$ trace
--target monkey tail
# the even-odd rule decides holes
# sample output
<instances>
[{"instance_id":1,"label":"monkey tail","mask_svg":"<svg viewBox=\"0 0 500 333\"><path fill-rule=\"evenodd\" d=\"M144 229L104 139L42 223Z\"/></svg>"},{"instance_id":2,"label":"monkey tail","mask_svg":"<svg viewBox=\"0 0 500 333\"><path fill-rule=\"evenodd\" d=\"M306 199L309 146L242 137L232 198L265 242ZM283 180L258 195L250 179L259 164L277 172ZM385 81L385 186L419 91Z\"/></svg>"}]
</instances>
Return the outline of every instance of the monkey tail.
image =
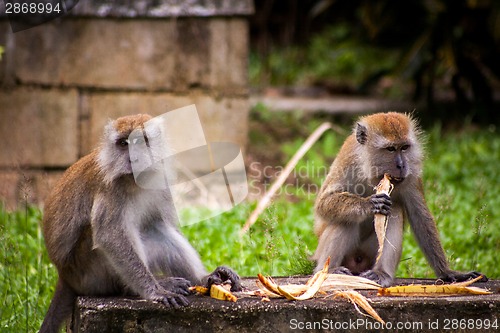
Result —
<instances>
[{"instance_id":1,"label":"monkey tail","mask_svg":"<svg viewBox=\"0 0 500 333\"><path fill-rule=\"evenodd\" d=\"M41 327L39 333L57 333L64 322L71 314L76 297L75 291L59 277L56 287L55 292Z\"/></svg>"}]
</instances>

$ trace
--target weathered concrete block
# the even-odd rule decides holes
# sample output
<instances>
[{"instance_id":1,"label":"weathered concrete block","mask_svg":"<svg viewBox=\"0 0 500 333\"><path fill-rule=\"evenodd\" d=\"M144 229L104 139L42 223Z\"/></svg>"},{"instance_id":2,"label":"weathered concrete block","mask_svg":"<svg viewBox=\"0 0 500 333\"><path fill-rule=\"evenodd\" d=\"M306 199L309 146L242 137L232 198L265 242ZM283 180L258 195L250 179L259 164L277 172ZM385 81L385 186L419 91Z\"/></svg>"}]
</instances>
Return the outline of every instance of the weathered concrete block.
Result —
<instances>
[{"instance_id":1,"label":"weathered concrete block","mask_svg":"<svg viewBox=\"0 0 500 333\"><path fill-rule=\"evenodd\" d=\"M145 0L135 1L113 1L111 7L109 1L95 0L88 0L78 4L68 15L76 15L104 17L181 17L185 16L196 17L235 15L250 15L254 13L253 0L226 0L220 1L192 0L188 1L170 0L163 0L149 1Z\"/></svg>"},{"instance_id":2,"label":"weathered concrete block","mask_svg":"<svg viewBox=\"0 0 500 333\"><path fill-rule=\"evenodd\" d=\"M6 206L5 207L9 210L13 210L17 208L24 207L23 204L39 204L48 194L62 175L64 171L52 171L48 172L44 171L36 171L19 169L12 171L0 171L0 181L3 187L0 191L0 201L5 202Z\"/></svg>"},{"instance_id":3,"label":"weathered concrete block","mask_svg":"<svg viewBox=\"0 0 500 333\"><path fill-rule=\"evenodd\" d=\"M245 20L237 19L213 19L210 24L211 34L212 38L210 48L210 85L219 89L227 93L245 93L248 83L248 29L248 25Z\"/></svg>"},{"instance_id":4,"label":"weathered concrete block","mask_svg":"<svg viewBox=\"0 0 500 333\"><path fill-rule=\"evenodd\" d=\"M173 104L171 100L178 100L169 94L157 93L96 93L88 96L88 106L89 120L88 129L89 137L85 139L89 142L86 146L92 149L97 146L102 136L103 130L108 121L124 116L129 115L143 113L149 114L153 116L159 115L169 110L177 108L177 104ZM186 99L186 103L190 104Z\"/></svg>"},{"instance_id":5,"label":"weathered concrete block","mask_svg":"<svg viewBox=\"0 0 500 333\"><path fill-rule=\"evenodd\" d=\"M17 172L13 171L0 171L0 184L2 184L0 187L0 204L3 204L6 209L11 210L15 209L17 207L18 199L17 201L18 195L18 187L20 176Z\"/></svg>"},{"instance_id":6,"label":"weathered concrete block","mask_svg":"<svg viewBox=\"0 0 500 333\"><path fill-rule=\"evenodd\" d=\"M208 96L194 96L193 99L197 107L198 112L203 125L207 141L215 142L218 141L227 141L236 143L245 148L247 140L248 126L248 113L250 109L249 103L247 99L238 97L230 98L223 98L219 99Z\"/></svg>"},{"instance_id":7,"label":"weathered concrete block","mask_svg":"<svg viewBox=\"0 0 500 333\"><path fill-rule=\"evenodd\" d=\"M98 93L88 96L88 104L90 116L89 127L88 147L96 147L102 135L103 129L108 120L131 114L144 113L156 116L172 110L192 104L196 105L204 130L207 141L227 141L234 142L243 147L246 143L249 104L246 98L228 97L218 99L199 92L195 92L182 96L164 93ZM189 129L185 129L184 134L189 136Z\"/></svg>"},{"instance_id":8,"label":"weathered concrete block","mask_svg":"<svg viewBox=\"0 0 500 333\"><path fill-rule=\"evenodd\" d=\"M38 204L42 202L50 193L65 171L49 171L51 172L42 171L32 172L33 181L34 185L34 196L31 201Z\"/></svg>"},{"instance_id":9,"label":"weathered concrete block","mask_svg":"<svg viewBox=\"0 0 500 333\"><path fill-rule=\"evenodd\" d=\"M23 88L0 91L0 142L2 142L2 149L0 149L0 166L14 167L21 166L45 166L49 167L66 166L76 161L78 154L78 107L78 95L76 90L46 90Z\"/></svg>"},{"instance_id":10,"label":"weathered concrete block","mask_svg":"<svg viewBox=\"0 0 500 333\"><path fill-rule=\"evenodd\" d=\"M177 20L175 24L176 28L176 47L170 51L170 56L175 58L175 71L170 79L173 85L174 90L179 91L186 91L190 88L204 87L208 87L210 73L209 60L211 55L210 51L210 41L212 37L209 27L209 21L200 19L190 18L183 20Z\"/></svg>"},{"instance_id":11,"label":"weathered concrete block","mask_svg":"<svg viewBox=\"0 0 500 333\"><path fill-rule=\"evenodd\" d=\"M98 298L82 297L78 298L73 318L73 333L129 332L238 332L278 332L305 331L324 332L339 331L374 332L420 332L452 330L456 332L489 331L498 331L491 326L489 330L484 328L487 322L500 325L498 315L500 308L499 281L489 281L486 286L495 291L493 295L447 297L443 298L423 297L378 297L368 292L368 297L373 301L372 306L386 322L385 326L359 314L349 301L341 298L316 298L311 300L296 302L272 298L270 302L263 302L258 298L240 298L236 303L220 301L200 296L189 296L190 306L178 309L167 308L163 305L143 300L127 298ZM245 279L243 284L254 289L254 279ZM280 280L291 280L296 284L297 278Z\"/></svg>"},{"instance_id":12,"label":"weathered concrete block","mask_svg":"<svg viewBox=\"0 0 500 333\"><path fill-rule=\"evenodd\" d=\"M171 89L174 63L172 53L176 52L174 40L174 21L144 20L125 21L90 19L70 19L59 21L52 21L36 29L30 29L16 33L16 55L15 74L23 82L56 85L75 85L93 87L142 89Z\"/></svg>"},{"instance_id":13,"label":"weathered concrete block","mask_svg":"<svg viewBox=\"0 0 500 333\"><path fill-rule=\"evenodd\" d=\"M197 18L188 18L173 20L124 20L75 19L47 22L42 28L25 30L15 34L16 54L14 68L15 75L21 82L51 85L80 86L98 88L151 90L186 92L193 88L202 87L210 90L213 86L240 93L247 93L247 22L241 18L220 18L209 20Z\"/></svg>"},{"instance_id":14,"label":"weathered concrete block","mask_svg":"<svg viewBox=\"0 0 500 333\"><path fill-rule=\"evenodd\" d=\"M96 146L108 119L141 112L155 116L171 110L191 104L197 104L208 141L232 141L244 145L246 141L248 98L247 58L248 54L248 24L245 16L253 14L253 0L229 0L215 1L197 0L184 2L176 0L142 1L108 1L90 0L79 4L63 18L47 22L39 26L13 34L5 12L0 13L0 44L6 48L0 67L0 139L4 146L0 151L0 170L15 171L20 167L35 173L22 181L11 178L6 182L15 187L1 195L11 201L18 200L20 185L33 192L31 198L44 199L41 171L47 168L62 168L67 167Z\"/></svg>"}]
</instances>

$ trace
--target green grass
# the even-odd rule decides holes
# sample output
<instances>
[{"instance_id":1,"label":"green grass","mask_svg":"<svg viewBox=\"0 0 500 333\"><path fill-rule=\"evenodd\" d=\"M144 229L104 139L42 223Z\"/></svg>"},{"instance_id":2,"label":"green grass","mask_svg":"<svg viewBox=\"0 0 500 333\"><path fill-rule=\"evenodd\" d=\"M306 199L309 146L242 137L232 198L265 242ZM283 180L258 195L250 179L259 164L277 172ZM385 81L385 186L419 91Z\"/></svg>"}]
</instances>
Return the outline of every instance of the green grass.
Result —
<instances>
[{"instance_id":1,"label":"green grass","mask_svg":"<svg viewBox=\"0 0 500 333\"><path fill-rule=\"evenodd\" d=\"M500 249L500 188L498 184L500 177L500 134L493 129L475 130L471 129L460 132L442 133L437 125L428 132L427 157L425 164L425 184L427 200L431 210L436 218L443 245L453 268L464 271L478 270L493 278L500 278L500 265L496 256ZM324 164L329 164L345 138L332 132L326 135L307 155L298 167L300 179L291 182L287 189L294 195L278 197L263 214L248 234L240 239L238 232L256 203L243 203L233 210L207 221L183 227L182 230L201 255L207 269L211 270L222 264L231 266L243 276L255 276L258 272L274 275L303 274L311 272L312 266L307 260L318 244L312 232L313 219L312 214L314 196L306 194L304 185L321 183ZM0 310L0 332L32 332L38 329L52 295L57 273L47 258L39 226L41 212L34 207L18 212L8 213L0 209L0 296L2 303ZM275 115L263 114L264 120L275 124L288 123L290 131L260 137L255 129L251 132L252 142L257 150L261 147L280 147L279 159L286 162L304 139L306 132L310 132L320 121L312 119L298 137L291 135L297 120L304 126L297 115ZM398 269L398 276L409 277L434 277L408 229L404 241L403 260Z\"/></svg>"},{"instance_id":2,"label":"green grass","mask_svg":"<svg viewBox=\"0 0 500 333\"><path fill-rule=\"evenodd\" d=\"M55 284L57 274L47 257L39 224L41 213L39 209L30 208L23 211L8 213L0 208L0 332L34 332L39 329L41 321L47 309Z\"/></svg>"}]
</instances>

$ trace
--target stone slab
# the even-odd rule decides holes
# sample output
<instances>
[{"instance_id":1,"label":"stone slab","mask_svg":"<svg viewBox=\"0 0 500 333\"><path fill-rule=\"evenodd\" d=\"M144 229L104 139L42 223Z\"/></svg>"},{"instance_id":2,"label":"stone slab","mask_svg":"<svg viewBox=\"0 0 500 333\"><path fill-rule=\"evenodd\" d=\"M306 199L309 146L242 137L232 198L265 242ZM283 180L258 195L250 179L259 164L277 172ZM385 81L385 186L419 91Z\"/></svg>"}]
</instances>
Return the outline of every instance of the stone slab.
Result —
<instances>
[{"instance_id":1,"label":"stone slab","mask_svg":"<svg viewBox=\"0 0 500 333\"><path fill-rule=\"evenodd\" d=\"M247 92L245 88L248 86L248 61L249 53L248 49L249 41L249 36L248 25L246 21L238 19L227 19L225 20L211 20L210 27L212 39L210 45L209 56L210 76L209 80L211 88L228 93L234 92L236 93Z\"/></svg>"},{"instance_id":2,"label":"stone slab","mask_svg":"<svg viewBox=\"0 0 500 333\"><path fill-rule=\"evenodd\" d=\"M111 119L115 119L122 116L141 113L146 113L152 116L157 116L172 110L193 104L196 105L204 130L207 141L225 141L234 142L244 147L246 143L247 135L249 105L247 99L243 97L228 97L216 98L200 92L194 92L184 95L177 95L165 93L96 93L88 96L89 120L89 143L87 147L96 147L102 135L105 124ZM189 135L189 129L179 129L185 135Z\"/></svg>"},{"instance_id":3,"label":"stone slab","mask_svg":"<svg viewBox=\"0 0 500 333\"><path fill-rule=\"evenodd\" d=\"M15 39L15 56L12 72L21 84L37 84L53 86L75 86L94 89L187 92L194 88L244 94L248 94L246 60L248 53L247 21L240 18L225 18L203 19L188 18L173 20L149 20L145 19L125 20L74 19L51 21L38 28L21 31L13 35Z\"/></svg>"},{"instance_id":4,"label":"stone slab","mask_svg":"<svg viewBox=\"0 0 500 333\"><path fill-rule=\"evenodd\" d=\"M67 90L20 88L0 91L0 141L2 145L0 152L0 167L16 167L20 166L41 167L65 167L76 161L78 157L78 94L74 89Z\"/></svg>"},{"instance_id":5,"label":"stone slab","mask_svg":"<svg viewBox=\"0 0 500 333\"><path fill-rule=\"evenodd\" d=\"M15 210L24 207L23 203L34 204L41 204L55 185L62 175L64 171L50 171L20 170L0 170L0 194L0 204L3 204L7 210Z\"/></svg>"},{"instance_id":6,"label":"stone slab","mask_svg":"<svg viewBox=\"0 0 500 333\"><path fill-rule=\"evenodd\" d=\"M63 175L64 171L55 170L53 171L34 171L31 173L33 178L34 188L34 195L31 200L34 204L41 205L50 193L55 187L56 184Z\"/></svg>"},{"instance_id":7,"label":"stone slab","mask_svg":"<svg viewBox=\"0 0 500 333\"><path fill-rule=\"evenodd\" d=\"M20 179L20 175L14 171L0 171L0 184L2 184L0 187L0 203L8 210L13 210L17 207L18 199L18 188Z\"/></svg>"},{"instance_id":8,"label":"stone slab","mask_svg":"<svg viewBox=\"0 0 500 333\"><path fill-rule=\"evenodd\" d=\"M344 299L318 298L311 300L297 302L280 299L273 299L269 302L263 302L258 298L241 298L235 303L216 300L197 295L189 296L190 305L180 309L173 309L148 301L130 298L104 298L78 297L74 315L74 332L88 333L117 332L272 332L312 331L308 327L314 328L315 332L339 330L344 331L375 332L415 332L442 331L467 332L478 331L480 323L485 325L488 320L500 326L500 280L477 285L483 287L488 287L495 293L491 295L447 297L442 298L422 297L403 298L399 297L377 297L373 292L366 294L373 301L372 306L387 323L384 328L373 320L358 313L350 302ZM286 278L278 279L279 283L291 283L304 282L306 279ZM244 284L254 289L256 279L245 279ZM398 283L422 282L413 280L399 280ZM497 331L492 329L488 330L483 327L482 332Z\"/></svg>"},{"instance_id":9,"label":"stone slab","mask_svg":"<svg viewBox=\"0 0 500 333\"><path fill-rule=\"evenodd\" d=\"M249 15L253 14L254 8L252 0L218 0L214 1L200 0L181 1L177 0L164 0L150 1L146 0L132 1L100 0L87 0L80 1L70 13L70 15L79 16L110 17L181 17L185 16L198 17L220 16Z\"/></svg>"},{"instance_id":10,"label":"stone slab","mask_svg":"<svg viewBox=\"0 0 500 333\"><path fill-rule=\"evenodd\" d=\"M16 53L15 74L22 83L32 83L48 85L83 86L98 88L115 88L142 89L160 87L170 90L174 64L171 52L175 49L172 43L173 25L172 21L141 20L121 21L75 19L75 20L52 21L44 24L40 28L24 30L16 33Z\"/></svg>"},{"instance_id":11,"label":"stone slab","mask_svg":"<svg viewBox=\"0 0 500 333\"><path fill-rule=\"evenodd\" d=\"M254 14L254 6L252 0L193 0L188 1L172 0L138 0L134 1L118 0L82 0L75 4L76 0L65 0L66 6L70 11L64 16L75 17L124 18L141 18L194 17L235 16L246 16ZM4 4L0 2L0 18L7 18Z\"/></svg>"}]
</instances>

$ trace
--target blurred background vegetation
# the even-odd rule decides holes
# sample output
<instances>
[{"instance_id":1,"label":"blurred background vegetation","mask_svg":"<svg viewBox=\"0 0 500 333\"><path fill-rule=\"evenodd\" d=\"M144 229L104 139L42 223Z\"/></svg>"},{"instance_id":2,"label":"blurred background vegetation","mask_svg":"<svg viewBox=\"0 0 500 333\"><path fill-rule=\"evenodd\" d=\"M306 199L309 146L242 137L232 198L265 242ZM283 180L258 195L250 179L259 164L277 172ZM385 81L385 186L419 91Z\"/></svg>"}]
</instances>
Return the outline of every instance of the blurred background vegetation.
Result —
<instances>
[{"instance_id":1,"label":"blurred background vegetation","mask_svg":"<svg viewBox=\"0 0 500 333\"><path fill-rule=\"evenodd\" d=\"M464 271L477 270L491 278L500 279L500 266L497 254L500 250L500 188L497 183L500 178L500 135L494 127L482 128L467 126L460 131L444 132L439 121L427 130L426 159L424 165L424 183L427 201L437 223L444 249L453 269ZM303 274L311 274L314 264L308 260L317 246L317 240L313 232L313 209L315 194L349 130L350 125L345 124L343 134L328 131L302 159L281 190L248 233L240 237L240 230L257 203L251 200L240 204L230 211L205 221L182 227L182 231L200 254L205 265L210 271L222 264L232 267L242 276L255 277L257 273L276 276ZM7 212L0 207L0 303L0 332L34 332L39 328L53 293L57 276L56 269L48 259L39 225L42 215L40 208L27 207L16 212ZM252 157L247 166L250 176L250 192L254 194L267 190L277 174L305 140L305 136L314 130L328 115L305 114L300 112L273 112L261 105L251 111L248 155ZM398 277L436 278L414 239L410 229L405 229L402 259L397 272ZM261 166L265 166L269 169L264 173Z\"/></svg>"},{"instance_id":2,"label":"blurred background vegetation","mask_svg":"<svg viewBox=\"0 0 500 333\"><path fill-rule=\"evenodd\" d=\"M263 92L271 86L313 87L316 95L348 94L355 96L374 96L400 100L410 100L419 105L417 117L425 119L427 136L424 182L428 204L436 219L444 248L453 268L461 271L478 270L493 278L500 278L500 267L497 254L500 250L500 188L497 183L500 178L500 135L498 131L500 78L500 1L488 0L378 0L255 0L256 13L251 19L251 50L249 73L252 89ZM331 121L343 127L344 133L327 132L299 163L278 196L244 237L237 234L256 204L252 199L217 217L181 229L201 255L208 270L222 264L231 266L243 276L254 276L258 273L273 275L311 274L312 264L308 259L316 247L317 240L312 231L314 196L351 126L353 118L322 113L273 112L260 103L250 112L250 127L247 151L250 191L254 199L266 189L312 131L324 121ZM25 207L16 212L7 212L0 207L0 313L0 332L37 331L53 294L57 273L47 257L39 225L43 211L35 207ZM408 229L397 277L435 277Z\"/></svg>"},{"instance_id":3,"label":"blurred background vegetation","mask_svg":"<svg viewBox=\"0 0 500 333\"><path fill-rule=\"evenodd\" d=\"M314 86L330 93L369 95L414 101L436 116L444 117L470 115L474 122L484 123L499 122L500 64L500 2L492 0L382 0L378 1L362 0L255 0L256 13L251 20L251 32L252 50L250 61L250 74L251 84L258 89L268 86Z\"/></svg>"}]
</instances>

